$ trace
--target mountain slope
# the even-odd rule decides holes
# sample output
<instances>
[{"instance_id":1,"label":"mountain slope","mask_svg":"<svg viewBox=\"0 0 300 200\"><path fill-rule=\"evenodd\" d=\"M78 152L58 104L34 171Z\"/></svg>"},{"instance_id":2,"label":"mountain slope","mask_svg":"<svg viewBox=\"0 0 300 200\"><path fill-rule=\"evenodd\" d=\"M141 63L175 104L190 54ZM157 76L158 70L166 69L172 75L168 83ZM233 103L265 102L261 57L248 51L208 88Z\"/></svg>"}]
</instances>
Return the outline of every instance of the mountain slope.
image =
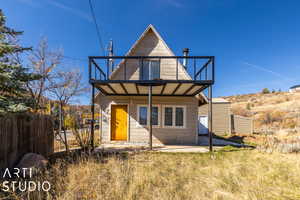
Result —
<instances>
[{"instance_id":1,"label":"mountain slope","mask_svg":"<svg viewBox=\"0 0 300 200\"><path fill-rule=\"evenodd\" d=\"M254 128L255 132L274 132L293 129L297 128L300 124L300 93L280 92L274 92L265 94L261 93L249 94L224 97L224 98L232 103L231 105L233 114L238 114L244 116L252 116L254 120Z\"/></svg>"}]
</instances>

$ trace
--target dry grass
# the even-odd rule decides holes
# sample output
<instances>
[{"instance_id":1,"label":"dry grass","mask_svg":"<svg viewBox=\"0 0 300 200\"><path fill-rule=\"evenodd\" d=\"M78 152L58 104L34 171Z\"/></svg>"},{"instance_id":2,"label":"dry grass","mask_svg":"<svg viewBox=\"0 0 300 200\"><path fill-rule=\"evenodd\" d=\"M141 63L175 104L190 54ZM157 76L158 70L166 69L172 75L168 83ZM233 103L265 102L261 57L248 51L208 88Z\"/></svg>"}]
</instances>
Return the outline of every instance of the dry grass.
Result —
<instances>
[{"instance_id":1,"label":"dry grass","mask_svg":"<svg viewBox=\"0 0 300 200\"><path fill-rule=\"evenodd\" d=\"M277 93L264 94L260 93L240 95L227 97L224 97L231 102L232 110L233 114L245 116L253 116L254 122L254 128L255 132L263 132L266 128L270 129L274 132L280 129L288 129L298 127L300 127L300 93L276 92Z\"/></svg>"},{"instance_id":2,"label":"dry grass","mask_svg":"<svg viewBox=\"0 0 300 200\"><path fill-rule=\"evenodd\" d=\"M296 135L283 135L277 134L275 135L261 135L261 139L259 145L258 143L258 148L260 151L271 152L290 153L299 153L300 151L300 138L298 134Z\"/></svg>"},{"instance_id":3,"label":"dry grass","mask_svg":"<svg viewBox=\"0 0 300 200\"><path fill-rule=\"evenodd\" d=\"M132 155L126 158L115 157L107 158L101 161L93 159L81 160L80 162L66 165L62 161L54 165L51 173L43 175L42 179L50 179L54 187L52 193L59 199L105 199L125 200L134 199L207 199L226 200L235 199L239 200L272 199L300 199L300 160L298 154L263 153L253 150L254 151L243 150L245 151L221 152L210 154L198 154L144 153ZM52 199L50 193L47 199Z\"/></svg>"},{"instance_id":4,"label":"dry grass","mask_svg":"<svg viewBox=\"0 0 300 200\"><path fill-rule=\"evenodd\" d=\"M68 144L70 149L77 149L82 147L80 145L74 134L72 134L72 135L68 137ZM65 151L65 146L62 141L55 139L54 142L54 152L58 152ZM94 143L96 146L100 144L100 132L99 130L95 130L94 135ZM88 133L85 132L84 134L86 135L82 136L80 137L83 137L86 141L86 137L89 137Z\"/></svg>"}]
</instances>

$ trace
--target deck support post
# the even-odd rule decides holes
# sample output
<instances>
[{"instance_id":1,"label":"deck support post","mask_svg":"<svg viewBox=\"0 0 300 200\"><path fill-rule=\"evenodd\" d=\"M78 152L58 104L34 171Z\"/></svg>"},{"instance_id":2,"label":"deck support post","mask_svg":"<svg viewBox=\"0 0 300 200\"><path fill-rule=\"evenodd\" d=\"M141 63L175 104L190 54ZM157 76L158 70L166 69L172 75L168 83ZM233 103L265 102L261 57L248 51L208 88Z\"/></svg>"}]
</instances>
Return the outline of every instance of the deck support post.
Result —
<instances>
[{"instance_id":1,"label":"deck support post","mask_svg":"<svg viewBox=\"0 0 300 200\"><path fill-rule=\"evenodd\" d=\"M212 152L213 150L212 134L212 86L211 84L208 88L208 98L209 102L208 107L208 112L209 128L209 151Z\"/></svg>"},{"instance_id":2,"label":"deck support post","mask_svg":"<svg viewBox=\"0 0 300 200\"><path fill-rule=\"evenodd\" d=\"M152 85L149 85L148 98L148 108L149 112L148 112L149 128L149 147L151 151L152 149Z\"/></svg>"},{"instance_id":3,"label":"deck support post","mask_svg":"<svg viewBox=\"0 0 300 200\"><path fill-rule=\"evenodd\" d=\"M91 147L93 151L94 149L94 129L95 113L95 105L94 107L95 101L95 87L93 83L92 86L92 93L91 108L92 117L91 126Z\"/></svg>"}]
</instances>

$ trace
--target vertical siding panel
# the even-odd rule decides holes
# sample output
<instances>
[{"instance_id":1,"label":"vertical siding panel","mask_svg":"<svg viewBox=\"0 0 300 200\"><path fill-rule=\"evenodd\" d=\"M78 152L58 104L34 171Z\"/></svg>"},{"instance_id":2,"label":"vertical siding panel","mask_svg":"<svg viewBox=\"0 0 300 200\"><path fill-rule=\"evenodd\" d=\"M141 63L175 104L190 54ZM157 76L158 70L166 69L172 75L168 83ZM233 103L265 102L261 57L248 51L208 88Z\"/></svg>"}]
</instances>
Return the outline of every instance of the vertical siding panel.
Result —
<instances>
[{"instance_id":1,"label":"vertical siding panel","mask_svg":"<svg viewBox=\"0 0 300 200\"><path fill-rule=\"evenodd\" d=\"M165 45L163 41L158 38L154 32L150 29L133 50L129 56L173 56L169 49ZM161 59L161 69L160 78L166 80L176 80L176 59ZM139 63L137 59L128 59L126 65L126 75L127 79L132 80L139 80ZM190 78L183 66L179 61L178 64L178 79L185 80L189 80ZM124 80L124 66L121 64L117 70L114 73L110 79L117 80Z\"/></svg>"},{"instance_id":2,"label":"vertical siding panel","mask_svg":"<svg viewBox=\"0 0 300 200\"><path fill-rule=\"evenodd\" d=\"M157 128L153 126L153 143L176 144L196 144L197 124L197 118L198 100L194 97L153 97L153 105L160 105L160 126ZM129 136L130 142L137 143L147 143L149 139L149 133L148 128L144 127L137 126L137 105L142 104L147 104L147 97L134 96L130 97L116 97L102 96L100 100L100 104L107 116L107 122L103 121L102 136L104 143L110 141L109 133L110 113L110 104L129 104ZM186 106L186 128L164 128L162 125L162 105L181 105Z\"/></svg>"},{"instance_id":3,"label":"vertical siding panel","mask_svg":"<svg viewBox=\"0 0 300 200\"><path fill-rule=\"evenodd\" d=\"M46 156L51 155L54 151L54 140L53 123L51 118L47 116L39 115L28 114L24 115L17 115L9 115L4 117L0 117L0 169L7 167L13 167L25 153L31 152L40 154Z\"/></svg>"}]
</instances>

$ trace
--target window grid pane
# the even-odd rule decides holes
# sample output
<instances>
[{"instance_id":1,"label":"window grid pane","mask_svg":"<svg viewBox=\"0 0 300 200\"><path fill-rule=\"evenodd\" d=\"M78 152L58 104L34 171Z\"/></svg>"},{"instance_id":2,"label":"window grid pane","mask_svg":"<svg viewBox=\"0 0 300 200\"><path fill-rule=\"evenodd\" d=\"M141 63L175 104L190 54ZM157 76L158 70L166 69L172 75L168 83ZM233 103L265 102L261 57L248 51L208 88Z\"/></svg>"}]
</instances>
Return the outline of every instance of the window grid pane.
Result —
<instances>
[{"instance_id":1,"label":"window grid pane","mask_svg":"<svg viewBox=\"0 0 300 200\"><path fill-rule=\"evenodd\" d=\"M140 73L140 79L143 80L148 80L159 79L160 77L160 63L159 61L155 61L143 60L143 62L141 62Z\"/></svg>"},{"instance_id":2,"label":"window grid pane","mask_svg":"<svg viewBox=\"0 0 300 200\"><path fill-rule=\"evenodd\" d=\"M147 125L147 107L139 107L139 124L143 125Z\"/></svg>"},{"instance_id":3,"label":"window grid pane","mask_svg":"<svg viewBox=\"0 0 300 200\"><path fill-rule=\"evenodd\" d=\"M160 77L159 71L160 73L159 65L159 61L151 61L151 74L150 72L151 76L150 78L151 80L155 79L159 79Z\"/></svg>"},{"instance_id":4,"label":"window grid pane","mask_svg":"<svg viewBox=\"0 0 300 200\"><path fill-rule=\"evenodd\" d=\"M142 125L147 125L148 122L147 121L148 117L147 113L148 115L148 106L140 106L139 109L139 124ZM158 121L159 117L159 110L157 106L153 106L152 109L152 125L157 125L155 126L159 125Z\"/></svg>"},{"instance_id":5,"label":"window grid pane","mask_svg":"<svg viewBox=\"0 0 300 200\"><path fill-rule=\"evenodd\" d=\"M142 80L149 80L149 69L150 61L145 61L145 59L142 63L141 71L142 75L142 77L141 75Z\"/></svg>"},{"instance_id":6,"label":"window grid pane","mask_svg":"<svg viewBox=\"0 0 300 200\"><path fill-rule=\"evenodd\" d=\"M173 124L173 108L171 107L165 107L165 114L164 118L165 116L164 125L167 126L172 126Z\"/></svg>"},{"instance_id":7,"label":"window grid pane","mask_svg":"<svg viewBox=\"0 0 300 200\"><path fill-rule=\"evenodd\" d=\"M152 107L152 125L158 125L158 116L159 118L158 113L158 107Z\"/></svg>"},{"instance_id":8,"label":"window grid pane","mask_svg":"<svg viewBox=\"0 0 300 200\"><path fill-rule=\"evenodd\" d=\"M184 116L184 112L182 107L176 107L175 118L175 126L183 126Z\"/></svg>"}]
</instances>

